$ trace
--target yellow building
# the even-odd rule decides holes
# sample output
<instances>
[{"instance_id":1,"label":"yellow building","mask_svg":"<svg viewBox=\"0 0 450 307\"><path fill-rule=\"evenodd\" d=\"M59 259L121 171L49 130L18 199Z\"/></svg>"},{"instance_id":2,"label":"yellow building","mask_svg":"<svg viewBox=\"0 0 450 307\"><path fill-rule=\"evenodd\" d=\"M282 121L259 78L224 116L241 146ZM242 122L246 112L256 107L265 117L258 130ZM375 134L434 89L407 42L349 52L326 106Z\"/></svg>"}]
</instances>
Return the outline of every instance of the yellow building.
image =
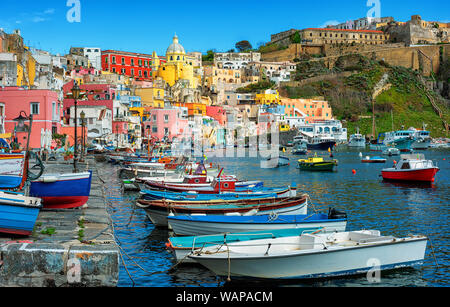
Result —
<instances>
[{"instance_id":1,"label":"yellow building","mask_svg":"<svg viewBox=\"0 0 450 307\"><path fill-rule=\"evenodd\" d=\"M311 44L318 44L322 45L333 44L353 43L358 44L374 45L387 44L389 41L389 35L381 31L369 30L352 30L342 29L320 28L310 28L301 30L302 38L306 40Z\"/></svg>"},{"instance_id":2,"label":"yellow building","mask_svg":"<svg viewBox=\"0 0 450 307\"><path fill-rule=\"evenodd\" d=\"M36 75L36 62L35 60L28 51L25 52L26 60L26 67L18 63L17 64L17 86L33 86Z\"/></svg>"},{"instance_id":3,"label":"yellow building","mask_svg":"<svg viewBox=\"0 0 450 307\"><path fill-rule=\"evenodd\" d=\"M173 42L166 51L166 56L167 62L162 64L155 52L153 52L153 66L152 66L154 74L153 76L154 80L162 79L173 87L178 80L189 80L189 88L197 88L201 80L201 76L194 76L194 69L192 57L186 55L184 47L179 43L178 38L175 34Z\"/></svg>"},{"instance_id":4,"label":"yellow building","mask_svg":"<svg viewBox=\"0 0 450 307\"><path fill-rule=\"evenodd\" d=\"M270 90L270 89L260 93L256 94L255 99L256 104L264 104L268 105L273 104L278 104L281 102L279 94L277 90Z\"/></svg>"},{"instance_id":5,"label":"yellow building","mask_svg":"<svg viewBox=\"0 0 450 307\"><path fill-rule=\"evenodd\" d=\"M147 107L164 108L164 100L165 92L164 88L156 87L158 86L152 86L154 87L146 88L136 88L135 91L135 95L141 97L142 105L143 107Z\"/></svg>"},{"instance_id":6,"label":"yellow building","mask_svg":"<svg viewBox=\"0 0 450 307\"><path fill-rule=\"evenodd\" d=\"M234 84L241 84L241 70L237 70L220 68L210 65L204 67L205 85L210 88L213 86L217 86L219 83Z\"/></svg>"}]
</instances>

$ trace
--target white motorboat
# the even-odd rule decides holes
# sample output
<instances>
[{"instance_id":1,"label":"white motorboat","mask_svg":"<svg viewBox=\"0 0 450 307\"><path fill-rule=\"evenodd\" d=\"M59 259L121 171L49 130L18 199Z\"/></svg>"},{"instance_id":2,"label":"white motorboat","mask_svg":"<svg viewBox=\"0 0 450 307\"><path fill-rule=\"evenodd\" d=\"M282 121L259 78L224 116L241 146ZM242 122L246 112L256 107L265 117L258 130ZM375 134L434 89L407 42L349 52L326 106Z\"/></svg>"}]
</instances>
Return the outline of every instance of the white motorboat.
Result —
<instances>
[{"instance_id":1,"label":"white motorboat","mask_svg":"<svg viewBox=\"0 0 450 307\"><path fill-rule=\"evenodd\" d=\"M393 156L397 156L401 154L400 150L396 148L392 147L388 148L387 148L381 153L384 155Z\"/></svg>"},{"instance_id":2,"label":"white motorboat","mask_svg":"<svg viewBox=\"0 0 450 307\"><path fill-rule=\"evenodd\" d=\"M189 257L220 276L229 277L268 279L297 279L320 278L360 274L375 270L393 269L412 266L420 264L424 261L427 242L427 237L421 236L414 236L403 238L397 238L390 236L382 236L378 230L363 230L361 231L345 232L329 234L305 234L298 236L238 242L207 247L197 251Z\"/></svg>"},{"instance_id":3,"label":"white motorboat","mask_svg":"<svg viewBox=\"0 0 450 307\"><path fill-rule=\"evenodd\" d=\"M350 138L348 143L348 147L366 147L366 143L365 136L359 133L359 128L357 132L357 133L350 136Z\"/></svg>"}]
</instances>

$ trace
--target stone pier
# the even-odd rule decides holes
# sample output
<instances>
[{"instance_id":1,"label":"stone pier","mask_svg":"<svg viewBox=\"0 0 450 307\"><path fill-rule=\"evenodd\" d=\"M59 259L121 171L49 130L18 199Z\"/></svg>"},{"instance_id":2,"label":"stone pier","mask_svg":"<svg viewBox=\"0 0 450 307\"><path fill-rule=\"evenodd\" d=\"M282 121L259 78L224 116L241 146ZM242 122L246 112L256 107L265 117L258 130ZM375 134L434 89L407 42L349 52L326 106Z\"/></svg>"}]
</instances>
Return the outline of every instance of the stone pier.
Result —
<instances>
[{"instance_id":1,"label":"stone pier","mask_svg":"<svg viewBox=\"0 0 450 307\"><path fill-rule=\"evenodd\" d=\"M81 286L86 287L113 287L117 286L119 276L120 258L119 249L115 242L109 213L103 190L103 179L99 177L94 159L87 159L86 163L79 163L79 171L91 170L93 173L91 193L87 204L84 208L63 210L41 210L33 233L30 237L20 238L9 238L0 234L0 286L25 287L45 287L50 286L61 287ZM45 174L58 173L71 173L74 166L65 161L47 162Z\"/></svg>"}]
</instances>

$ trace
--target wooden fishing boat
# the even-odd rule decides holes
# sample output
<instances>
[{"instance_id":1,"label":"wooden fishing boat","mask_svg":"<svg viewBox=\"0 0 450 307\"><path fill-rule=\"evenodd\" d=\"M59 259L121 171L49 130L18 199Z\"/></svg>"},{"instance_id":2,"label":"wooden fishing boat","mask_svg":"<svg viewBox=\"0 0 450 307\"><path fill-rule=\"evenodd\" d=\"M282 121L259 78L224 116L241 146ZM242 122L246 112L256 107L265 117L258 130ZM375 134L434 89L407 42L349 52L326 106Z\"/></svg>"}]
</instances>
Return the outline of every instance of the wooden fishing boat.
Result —
<instances>
[{"instance_id":1,"label":"wooden fishing boat","mask_svg":"<svg viewBox=\"0 0 450 307\"><path fill-rule=\"evenodd\" d=\"M258 198L231 200L189 201L151 200L138 199L136 205L145 210L147 215L154 225L158 227L168 227L167 218L170 215L191 215L195 214L208 215L261 215L268 214L273 212L281 215L286 214L306 214L307 210L307 196L299 196L301 197Z\"/></svg>"},{"instance_id":2,"label":"wooden fishing boat","mask_svg":"<svg viewBox=\"0 0 450 307\"><path fill-rule=\"evenodd\" d=\"M323 278L360 274L366 273L376 266L381 270L402 268L417 265L423 263L426 250L427 238L423 236L412 236L404 238L397 238L390 236L382 236L379 231L362 230L362 231L343 232L330 234L305 234L297 236L237 242L207 247L187 256L220 276L236 278L277 279L300 279Z\"/></svg>"},{"instance_id":3,"label":"wooden fishing boat","mask_svg":"<svg viewBox=\"0 0 450 307\"><path fill-rule=\"evenodd\" d=\"M29 194L34 197L42 198L44 208L61 209L67 209L80 207L86 204L90 195L92 176L92 172L73 174L72 173L66 174L50 174L42 176L37 180L31 182Z\"/></svg>"},{"instance_id":4,"label":"wooden fishing boat","mask_svg":"<svg viewBox=\"0 0 450 307\"><path fill-rule=\"evenodd\" d=\"M415 182L430 182L430 183L435 181L435 176L439 170L439 168L433 164L432 160L426 160L424 154L413 154L411 155L401 155L401 159L393 168L383 169L382 172L382 176L384 180Z\"/></svg>"},{"instance_id":5,"label":"wooden fishing boat","mask_svg":"<svg viewBox=\"0 0 450 307\"><path fill-rule=\"evenodd\" d=\"M14 154L0 154L0 189L14 189L20 187L24 182L24 177L26 165L25 160L25 153L18 153Z\"/></svg>"},{"instance_id":6,"label":"wooden fishing boat","mask_svg":"<svg viewBox=\"0 0 450 307\"><path fill-rule=\"evenodd\" d=\"M37 198L29 197L16 193L0 191L0 233L13 234L13 235L28 236L32 233L41 208L42 208L41 199Z\"/></svg>"},{"instance_id":7,"label":"wooden fishing boat","mask_svg":"<svg viewBox=\"0 0 450 307\"><path fill-rule=\"evenodd\" d=\"M240 200L258 198L276 198L279 196L275 193L263 193L259 192L253 193L236 193L228 192L217 194L203 194L184 192L170 192L166 191L146 190L141 190L142 199L147 200L162 200L185 201L200 201L223 200L227 201L232 200Z\"/></svg>"},{"instance_id":8,"label":"wooden fishing boat","mask_svg":"<svg viewBox=\"0 0 450 307\"><path fill-rule=\"evenodd\" d=\"M314 157L310 157L306 159L302 159L298 160L298 165L299 169L306 171L333 171L334 169L338 164L337 160L326 160L322 157L318 157L316 154Z\"/></svg>"},{"instance_id":9,"label":"wooden fishing boat","mask_svg":"<svg viewBox=\"0 0 450 307\"><path fill-rule=\"evenodd\" d=\"M306 233L324 232L324 228L318 228L300 227L302 228L286 229L278 229L267 231L246 232L238 233L228 233L200 236L186 236L170 237L167 244L166 242L166 247L174 256L177 262L184 263L197 263L188 257L191 254L203 248L221 244L226 244L234 242L258 240L263 239L278 238L294 236L299 236Z\"/></svg>"},{"instance_id":10,"label":"wooden fishing boat","mask_svg":"<svg viewBox=\"0 0 450 307\"><path fill-rule=\"evenodd\" d=\"M362 163L386 163L387 160L384 158L377 156L372 157L368 156L361 160Z\"/></svg>"},{"instance_id":11,"label":"wooden fishing boat","mask_svg":"<svg viewBox=\"0 0 450 307\"><path fill-rule=\"evenodd\" d=\"M258 181L240 182L233 176L222 176L218 175L211 184L181 184L163 183L152 181L146 181L145 184L148 189L177 192L195 192L201 194L219 194L223 192L252 192L256 191L267 192L284 193L284 188L279 189L267 188L263 188L263 181Z\"/></svg>"},{"instance_id":12,"label":"wooden fishing boat","mask_svg":"<svg viewBox=\"0 0 450 307\"><path fill-rule=\"evenodd\" d=\"M325 214L280 215L276 213L253 216L230 216L218 215L196 216L191 215L179 216L170 216L167 218L170 227L176 235L194 236L227 233L236 233L248 231L269 231L279 229L318 228L325 228L326 232L342 231L346 230L347 218L345 214L335 217Z\"/></svg>"}]
</instances>

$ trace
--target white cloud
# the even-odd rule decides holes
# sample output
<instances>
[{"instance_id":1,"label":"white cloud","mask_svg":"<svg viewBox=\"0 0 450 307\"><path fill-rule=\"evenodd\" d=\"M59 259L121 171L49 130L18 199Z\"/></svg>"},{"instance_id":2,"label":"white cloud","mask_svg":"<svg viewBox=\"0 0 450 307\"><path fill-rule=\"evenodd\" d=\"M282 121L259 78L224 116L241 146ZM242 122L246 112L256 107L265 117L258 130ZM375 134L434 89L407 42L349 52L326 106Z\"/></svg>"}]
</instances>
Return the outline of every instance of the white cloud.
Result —
<instances>
[{"instance_id":1,"label":"white cloud","mask_svg":"<svg viewBox=\"0 0 450 307\"><path fill-rule=\"evenodd\" d=\"M47 19L37 16L32 18L32 22L37 23L46 21Z\"/></svg>"},{"instance_id":2,"label":"white cloud","mask_svg":"<svg viewBox=\"0 0 450 307\"><path fill-rule=\"evenodd\" d=\"M321 28L325 28L330 25L336 25L340 24L340 22L336 20L331 20L327 21L323 24L320 26L318 27Z\"/></svg>"},{"instance_id":3,"label":"white cloud","mask_svg":"<svg viewBox=\"0 0 450 307\"><path fill-rule=\"evenodd\" d=\"M54 14L55 13L55 9L51 8L46 10L43 12L43 14L48 15Z\"/></svg>"}]
</instances>

